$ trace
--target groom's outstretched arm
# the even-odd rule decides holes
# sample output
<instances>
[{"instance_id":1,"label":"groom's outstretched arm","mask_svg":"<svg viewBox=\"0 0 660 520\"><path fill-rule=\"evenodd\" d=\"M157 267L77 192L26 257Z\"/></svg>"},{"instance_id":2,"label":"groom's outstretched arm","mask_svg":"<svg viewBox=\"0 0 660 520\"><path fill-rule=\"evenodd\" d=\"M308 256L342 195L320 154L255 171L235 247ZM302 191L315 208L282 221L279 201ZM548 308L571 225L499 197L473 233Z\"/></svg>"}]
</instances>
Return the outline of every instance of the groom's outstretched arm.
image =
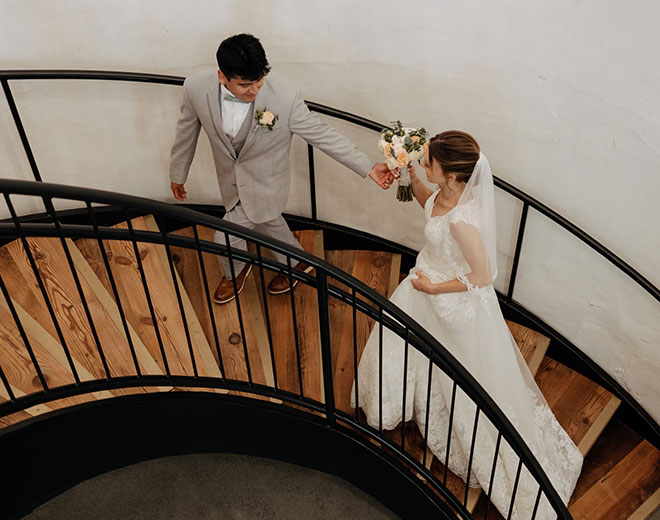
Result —
<instances>
[{"instance_id":1,"label":"groom's outstretched arm","mask_svg":"<svg viewBox=\"0 0 660 520\"><path fill-rule=\"evenodd\" d=\"M297 90L289 119L289 129L310 144L318 148L331 157L363 177L369 176L380 186L385 189L389 188L392 181L393 175L384 163L376 163L362 152L348 139L340 134L308 109L301 96Z\"/></svg>"}]
</instances>

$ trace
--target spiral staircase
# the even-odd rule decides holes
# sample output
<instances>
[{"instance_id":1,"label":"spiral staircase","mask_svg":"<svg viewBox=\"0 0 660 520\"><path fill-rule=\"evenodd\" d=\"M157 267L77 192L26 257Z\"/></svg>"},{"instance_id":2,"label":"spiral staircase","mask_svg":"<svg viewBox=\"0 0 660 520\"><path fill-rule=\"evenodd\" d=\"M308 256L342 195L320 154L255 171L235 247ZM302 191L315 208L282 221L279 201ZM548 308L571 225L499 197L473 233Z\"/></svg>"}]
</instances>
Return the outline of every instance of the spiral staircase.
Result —
<instances>
[{"instance_id":1,"label":"spiral staircase","mask_svg":"<svg viewBox=\"0 0 660 520\"><path fill-rule=\"evenodd\" d=\"M275 273L254 269L238 302L208 307L208 300L221 275L215 255L184 248L143 242L136 248L129 241L105 240L101 249L97 239L64 240L51 237L30 237L6 243L0 250L0 274L7 290L0 307L0 363L5 383L0 394L5 400L42 391L42 380L49 387L65 386L80 381L135 375L137 368L144 375L191 375L218 377L272 386L277 379L277 388L324 401L316 289L300 283L292 295L272 296L261 289ZM568 509L575 519L645 519L656 508L660 494L660 451L621 423L612 419L620 401L606 390L570 368L546 356L549 339L530 329L509 321L508 326L555 415L586 457L583 471ZM382 251L323 249L323 231L310 229L295 232L305 250L354 276L382 295L389 296L401 279L401 255ZM374 321L361 315L353 328L352 306L334 299L329 307L335 406L351 415L350 393L354 378L354 330L357 341L358 359ZM2 418L1 425L9 426L54 410L135 393L201 390L188 388L146 386L94 392L42 404ZM445 474L441 462L425 449L423 436L412 422L404 426L406 450L442 479ZM467 508L478 518L484 517L487 501L479 489L466 490L463 482L449 473L447 485L461 502L467 494ZM171 235L212 242L214 230L201 226L172 230ZM148 215L130 220L132 229L161 233L154 218ZM402 435L401 427L385 434L397 442ZM11 316L12 306L25 330L19 331ZM24 333L33 351L28 353L21 339ZM149 296L142 289L141 275L147 279ZM490 507L487 518L498 518L497 512ZM176 270L169 273L168 253ZM73 263L76 276L69 270L68 255ZM69 347L70 359L64 354L63 341ZM202 278L200 259L209 278ZM123 308L124 324L118 308L118 300ZM114 226L127 229L127 221ZM38 360L39 374L31 358ZM40 278L34 276L33 261ZM46 305L42 288L50 303Z\"/></svg>"},{"instance_id":2,"label":"spiral staircase","mask_svg":"<svg viewBox=\"0 0 660 520\"><path fill-rule=\"evenodd\" d=\"M429 374L434 364L476 404L477 418L483 414L520 458L519 475L523 464L539 485L539 493L551 502L559 517L595 520L646 519L660 506L660 451L645 436L657 443L657 425L617 383L593 362L584 371L584 357L557 356L550 344L566 345L564 338L520 307L512 298L527 212L530 207L557 223L604 256L660 301L660 291L601 245L542 204L497 178L497 185L524 203L507 295L500 295L502 306L519 319L506 322L551 409L585 457L582 473L568 508L563 507L542 470L500 409L442 346L386 300L404 275L414 253L394 243L317 220L313 152L308 146L312 218L289 218L308 255L222 222L205 213L108 192L0 179L0 190L13 218L0 221L0 455L8 481L0 490L0 516L12 519L83 479L138 461L179 452L233 450L288 460L333 472L370 492L403 518L499 518L489 501L490 489L467 488L426 446L426 434L409 422L389 432L370 428L360 410L351 407L350 394L362 350L373 327L387 327L429 358ZM129 73L82 71L4 71L0 80L36 181L42 181L8 82L17 79L84 79L180 84L183 78ZM213 305L211 296L221 276L217 255L235 256L254 265L244 289L236 300L226 305ZM19 216L11 203L13 194L42 199L46 214ZM274 296L265 291L270 278L282 272L300 283L292 293ZM311 109L376 131L378 123L310 102ZM250 250L245 254L212 242L215 231L247 238ZM76 201L81 209L58 213L52 203L56 198ZM296 273L290 267L301 259L317 268L311 275ZM287 255L287 266L273 261L268 249Z\"/></svg>"}]
</instances>

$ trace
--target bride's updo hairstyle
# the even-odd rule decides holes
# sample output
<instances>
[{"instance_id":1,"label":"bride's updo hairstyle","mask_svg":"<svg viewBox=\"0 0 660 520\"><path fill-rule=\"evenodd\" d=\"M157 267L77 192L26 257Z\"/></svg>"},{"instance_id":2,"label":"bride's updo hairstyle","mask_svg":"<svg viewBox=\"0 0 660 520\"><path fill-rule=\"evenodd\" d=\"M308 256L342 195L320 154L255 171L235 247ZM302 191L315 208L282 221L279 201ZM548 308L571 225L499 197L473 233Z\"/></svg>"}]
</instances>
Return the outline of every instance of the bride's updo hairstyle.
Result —
<instances>
[{"instance_id":1,"label":"bride's updo hairstyle","mask_svg":"<svg viewBox=\"0 0 660 520\"><path fill-rule=\"evenodd\" d=\"M436 135L429 141L429 158L431 162L435 161L439 163L445 175L449 173L455 174L457 181L466 183L470 177L480 156L480 147L476 140L469 134L465 132L456 130L449 130Z\"/></svg>"}]
</instances>

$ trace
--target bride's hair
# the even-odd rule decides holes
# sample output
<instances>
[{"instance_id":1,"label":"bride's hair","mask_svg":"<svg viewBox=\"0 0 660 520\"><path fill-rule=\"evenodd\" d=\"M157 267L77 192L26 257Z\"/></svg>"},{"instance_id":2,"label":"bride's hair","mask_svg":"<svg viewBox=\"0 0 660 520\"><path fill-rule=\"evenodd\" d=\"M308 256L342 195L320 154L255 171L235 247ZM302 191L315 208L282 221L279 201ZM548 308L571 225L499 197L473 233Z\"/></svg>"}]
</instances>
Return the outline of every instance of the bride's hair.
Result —
<instances>
[{"instance_id":1,"label":"bride's hair","mask_svg":"<svg viewBox=\"0 0 660 520\"><path fill-rule=\"evenodd\" d=\"M429 141L429 157L431 161L435 161L439 163L444 173L452 173L456 175L458 181L463 182L467 182L471 175L480 156L480 148L475 138L465 132L457 130L449 130L436 135Z\"/></svg>"}]
</instances>

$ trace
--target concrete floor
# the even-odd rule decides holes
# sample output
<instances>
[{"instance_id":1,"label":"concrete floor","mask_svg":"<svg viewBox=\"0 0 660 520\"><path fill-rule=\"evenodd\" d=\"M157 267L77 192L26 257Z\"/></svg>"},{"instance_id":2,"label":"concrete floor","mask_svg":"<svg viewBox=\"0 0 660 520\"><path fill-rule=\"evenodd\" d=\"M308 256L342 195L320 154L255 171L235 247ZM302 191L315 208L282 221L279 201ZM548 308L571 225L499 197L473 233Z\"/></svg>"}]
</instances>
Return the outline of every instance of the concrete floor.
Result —
<instances>
[{"instance_id":1,"label":"concrete floor","mask_svg":"<svg viewBox=\"0 0 660 520\"><path fill-rule=\"evenodd\" d=\"M277 461L255 457L226 454L200 454L156 459L110 472L82 483L56 497L23 518L27 520L65 519L70 520L118 520L149 519L166 520L183 519L204 520L227 519L235 520L286 519L392 519L399 518L368 495L344 481L321 472Z\"/></svg>"}]
</instances>

